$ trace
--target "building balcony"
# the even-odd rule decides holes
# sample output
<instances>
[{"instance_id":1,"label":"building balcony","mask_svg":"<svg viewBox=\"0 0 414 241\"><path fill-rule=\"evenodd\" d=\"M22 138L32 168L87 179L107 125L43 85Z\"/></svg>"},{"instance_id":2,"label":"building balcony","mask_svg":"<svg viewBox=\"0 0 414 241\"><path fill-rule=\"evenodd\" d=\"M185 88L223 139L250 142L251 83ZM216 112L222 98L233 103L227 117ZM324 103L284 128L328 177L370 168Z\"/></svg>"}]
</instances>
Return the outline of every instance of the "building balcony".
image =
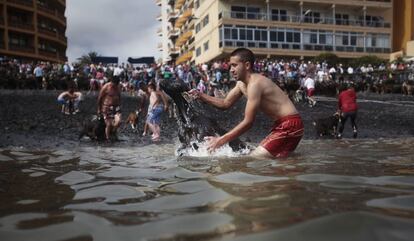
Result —
<instances>
[{"instance_id":1,"label":"building balcony","mask_svg":"<svg viewBox=\"0 0 414 241\"><path fill-rule=\"evenodd\" d=\"M66 1L64 0L58 0L58 3L62 4L61 5L66 7Z\"/></svg>"},{"instance_id":2,"label":"building balcony","mask_svg":"<svg viewBox=\"0 0 414 241\"><path fill-rule=\"evenodd\" d=\"M159 21L162 21L162 14L159 14L156 19Z\"/></svg>"},{"instance_id":3,"label":"building balcony","mask_svg":"<svg viewBox=\"0 0 414 241\"><path fill-rule=\"evenodd\" d=\"M55 16L55 9L50 8L39 4L38 5L37 7L39 11L47 14Z\"/></svg>"},{"instance_id":4,"label":"building balcony","mask_svg":"<svg viewBox=\"0 0 414 241\"><path fill-rule=\"evenodd\" d=\"M7 0L7 2L12 3L19 5L24 5L24 6L32 8L33 6L33 0Z\"/></svg>"},{"instance_id":5,"label":"building balcony","mask_svg":"<svg viewBox=\"0 0 414 241\"><path fill-rule=\"evenodd\" d=\"M58 39L64 43L66 44L67 42L67 37L63 34L58 34Z\"/></svg>"},{"instance_id":6,"label":"building balcony","mask_svg":"<svg viewBox=\"0 0 414 241\"><path fill-rule=\"evenodd\" d=\"M157 31L158 36L162 36L162 28L158 28Z\"/></svg>"},{"instance_id":7,"label":"building balcony","mask_svg":"<svg viewBox=\"0 0 414 241\"><path fill-rule=\"evenodd\" d=\"M335 25L348 26L357 27L380 28L391 28L391 24L392 23L380 20L376 21L353 20L332 18L330 17L311 17L300 15L268 15L264 13L249 13L241 12L229 11L220 13L220 17L224 19L241 20L248 20L258 21L265 22L263 21L270 22L292 23L301 24L312 24Z\"/></svg>"},{"instance_id":8,"label":"building balcony","mask_svg":"<svg viewBox=\"0 0 414 241\"><path fill-rule=\"evenodd\" d=\"M11 44L9 44L9 49L10 51L14 51L28 53L34 53L35 51L34 47L30 46L26 46Z\"/></svg>"},{"instance_id":9,"label":"building balcony","mask_svg":"<svg viewBox=\"0 0 414 241\"><path fill-rule=\"evenodd\" d=\"M193 31L191 30L188 31L180 35L176 41L176 46L180 47L185 43L186 43L188 39L190 39L193 35Z\"/></svg>"},{"instance_id":10,"label":"building balcony","mask_svg":"<svg viewBox=\"0 0 414 241\"><path fill-rule=\"evenodd\" d=\"M349 6L363 6L374 7L387 8L392 7L392 3L391 0L333 0L335 1L329 0L291 0L289 1L300 3L302 2L306 4L306 3L323 4L335 4ZM396 1L401 1L399 0L393 0Z\"/></svg>"},{"instance_id":11,"label":"building balcony","mask_svg":"<svg viewBox=\"0 0 414 241\"><path fill-rule=\"evenodd\" d=\"M298 51L294 54L301 55L301 53L314 53L314 55L318 54L321 52L334 52L338 54L347 53L351 56L354 54L354 56L361 55L361 56L369 54L382 54L387 55L391 52L390 48L373 47L355 46L344 46L340 45L336 46L332 45L314 44L289 43L259 41L233 40L225 40L224 42L220 41L220 48L237 48L242 47L251 48L262 49L263 52L278 51Z\"/></svg>"},{"instance_id":12,"label":"building balcony","mask_svg":"<svg viewBox=\"0 0 414 241\"><path fill-rule=\"evenodd\" d=\"M182 9L181 8L184 4L186 0L176 0L175 3L174 8L180 10L178 9Z\"/></svg>"},{"instance_id":13,"label":"building balcony","mask_svg":"<svg viewBox=\"0 0 414 241\"><path fill-rule=\"evenodd\" d=\"M177 38L179 36L180 32L178 29L173 29L169 31L168 36L169 39Z\"/></svg>"},{"instance_id":14,"label":"building balcony","mask_svg":"<svg viewBox=\"0 0 414 241\"><path fill-rule=\"evenodd\" d=\"M57 32L49 28L43 27L42 27L38 25L38 31L39 33L53 37L57 37Z\"/></svg>"},{"instance_id":15,"label":"building balcony","mask_svg":"<svg viewBox=\"0 0 414 241\"><path fill-rule=\"evenodd\" d=\"M156 0L156 4L157 6L161 6L162 4L162 0Z\"/></svg>"},{"instance_id":16,"label":"building balcony","mask_svg":"<svg viewBox=\"0 0 414 241\"><path fill-rule=\"evenodd\" d=\"M193 57L193 51L189 51L179 56L176 60L176 64L186 63L184 62L191 60Z\"/></svg>"},{"instance_id":17,"label":"building balcony","mask_svg":"<svg viewBox=\"0 0 414 241\"><path fill-rule=\"evenodd\" d=\"M9 21L9 27L15 28L21 30L34 31L34 25L32 23L16 22Z\"/></svg>"},{"instance_id":18,"label":"building balcony","mask_svg":"<svg viewBox=\"0 0 414 241\"><path fill-rule=\"evenodd\" d=\"M190 9L185 10L179 17L175 23L175 27L177 28L181 28L181 27L193 14L192 8L188 8Z\"/></svg>"},{"instance_id":19,"label":"building balcony","mask_svg":"<svg viewBox=\"0 0 414 241\"><path fill-rule=\"evenodd\" d=\"M38 53L43 56L47 57L56 58L57 56L57 52L43 49L38 49Z\"/></svg>"},{"instance_id":20,"label":"building balcony","mask_svg":"<svg viewBox=\"0 0 414 241\"><path fill-rule=\"evenodd\" d=\"M176 47L171 48L169 50L169 54L171 55L175 55L175 56L180 54L180 49Z\"/></svg>"},{"instance_id":21,"label":"building balcony","mask_svg":"<svg viewBox=\"0 0 414 241\"><path fill-rule=\"evenodd\" d=\"M179 14L178 12L172 12L168 14L168 20L169 22L173 22L174 21L178 18Z\"/></svg>"}]
</instances>

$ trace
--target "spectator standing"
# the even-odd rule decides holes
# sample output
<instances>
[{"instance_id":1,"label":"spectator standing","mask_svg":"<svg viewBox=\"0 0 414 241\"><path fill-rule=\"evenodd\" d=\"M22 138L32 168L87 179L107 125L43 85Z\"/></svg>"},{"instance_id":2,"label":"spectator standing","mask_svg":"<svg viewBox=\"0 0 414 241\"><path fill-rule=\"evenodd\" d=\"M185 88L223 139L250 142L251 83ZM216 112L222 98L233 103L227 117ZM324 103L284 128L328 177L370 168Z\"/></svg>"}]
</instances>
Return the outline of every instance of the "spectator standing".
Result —
<instances>
[{"instance_id":1,"label":"spectator standing","mask_svg":"<svg viewBox=\"0 0 414 241\"><path fill-rule=\"evenodd\" d=\"M358 108L356 100L357 100L356 93L354 87L352 83L350 83L347 88L347 89L341 92L338 97L338 112L340 113L340 117L341 119L339 129L338 138L342 138L342 134L344 129L345 124L348 118L352 119L351 120L351 124L353 129L353 138L357 138L357 127L356 122L357 112Z\"/></svg>"}]
</instances>

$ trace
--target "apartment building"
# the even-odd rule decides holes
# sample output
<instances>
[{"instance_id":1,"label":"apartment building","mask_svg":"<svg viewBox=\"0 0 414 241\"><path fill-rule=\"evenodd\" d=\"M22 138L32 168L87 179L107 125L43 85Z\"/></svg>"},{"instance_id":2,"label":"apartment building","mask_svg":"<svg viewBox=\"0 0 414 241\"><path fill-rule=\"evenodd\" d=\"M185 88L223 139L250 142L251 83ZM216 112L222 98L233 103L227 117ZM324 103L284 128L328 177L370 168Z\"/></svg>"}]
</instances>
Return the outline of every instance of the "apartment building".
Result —
<instances>
[{"instance_id":1,"label":"apartment building","mask_svg":"<svg viewBox=\"0 0 414 241\"><path fill-rule=\"evenodd\" d=\"M375 55L381 58L388 59L393 47L393 0L174 0L169 0L170 8L168 19L170 24L168 32L170 60L178 60L179 63L191 60L197 63L201 63L226 57L235 49L239 47L246 47L252 49L257 56L266 57L306 58L316 56L323 52L331 52L343 58L351 58L369 55Z\"/></svg>"},{"instance_id":2,"label":"apartment building","mask_svg":"<svg viewBox=\"0 0 414 241\"><path fill-rule=\"evenodd\" d=\"M4 56L26 60L39 60L55 62L63 62L67 60L66 53L67 43L67 39L65 35L66 27L66 18L64 14L66 7L66 0L0 0L0 56Z\"/></svg>"},{"instance_id":3,"label":"apartment building","mask_svg":"<svg viewBox=\"0 0 414 241\"><path fill-rule=\"evenodd\" d=\"M194 32L195 20L193 12L194 0L156 0L157 5L161 6L161 14L157 17L161 22L161 27L158 32L162 40L158 47L161 52L162 50L162 58L164 63L172 61L178 64L193 60L194 44Z\"/></svg>"}]
</instances>

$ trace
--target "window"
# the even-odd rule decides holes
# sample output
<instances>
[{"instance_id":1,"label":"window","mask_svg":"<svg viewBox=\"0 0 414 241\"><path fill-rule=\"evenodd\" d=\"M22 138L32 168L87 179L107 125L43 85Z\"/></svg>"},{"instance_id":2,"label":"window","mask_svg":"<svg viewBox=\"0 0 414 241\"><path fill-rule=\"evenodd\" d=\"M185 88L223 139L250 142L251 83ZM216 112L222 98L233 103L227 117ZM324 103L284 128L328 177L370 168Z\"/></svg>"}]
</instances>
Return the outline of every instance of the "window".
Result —
<instances>
[{"instance_id":1,"label":"window","mask_svg":"<svg viewBox=\"0 0 414 241\"><path fill-rule=\"evenodd\" d=\"M231 39L231 29L227 28L225 28L224 31L224 39Z\"/></svg>"},{"instance_id":2,"label":"window","mask_svg":"<svg viewBox=\"0 0 414 241\"><path fill-rule=\"evenodd\" d=\"M233 18L237 18L244 19L245 17L246 8L242 6L231 6L231 17Z\"/></svg>"},{"instance_id":3,"label":"window","mask_svg":"<svg viewBox=\"0 0 414 241\"><path fill-rule=\"evenodd\" d=\"M285 32L283 31L278 31L277 34L277 41L280 42L285 42Z\"/></svg>"},{"instance_id":4,"label":"window","mask_svg":"<svg viewBox=\"0 0 414 241\"><path fill-rule=\"evenodd\" d=\"M260 8L254 7L248 7L247 10L247 19L260 19Z\"/></svg>"},{"instance_id":5,"label":"window","mask_svg":"<svg viewBox=\"0 0 414 241\"><path fill-rule=\"evenodd\" d=\"M198 47L196 50L196 55L197 57L201 55L201 47Z\"/></svg>"},{"instance_id":6,"label":"window","mask_svg":"<svg viewBox=\"0 0 414 241\"><path fill-rule=\"evenodd\" d=\"M239 29L239 39L242 40L246 40L246 30L244 29Z\"/></svg>"},{"instance_id":7,"label":"window","mask_svg":"<svg viewBox=\"0 0 414 241\"><path fill-rule=\"evenodd\" d=\"M204 48L204 52L206 52L209 48L209 41L207 41L203 44Z\"/></svg>"},{"instance_id":8,"label":"window","mask_svg":"<svg viewBox=\"0 0 414 241\"><path fill-rule=\"evenodd\" d=\"M209 15L206 15L203 20L203 27L205 27L209 22Z\"/></svg>"},{"instance_id":9,"label":"window","mask_svg":"<svg viewBox=\"0 0 414 241\"><path fill-rule=\"evenodd\" d=\"M274 21L287 21L287 12L286 10L278 9L272 9L271 15L272 13L271 19Z\"/></svg>"},{"instance_id":10,"label":"window","mask_svg":"<svg viewBox=\"0 0 414 241\"><path fill-rule=\"evenodd\" d=\"M195 9L199 8L200 5L199 0L195 0L194 3Z\"/></svg>"},{"instance_id":11,"label":"window","mask_svg":"<svg viewBox=\"0 0 414 241\"><path fill-rule=\"evenodd\" d=\"M201 29L201 23L197 23L199 24L196 24L196 33L198 33Z\"/></svg>"},{"instance_id":12,"label":"window","mask_svg":"<svg viewBox=\"0 0 414 241\"><path fill-rule=\"evenodd\" d=\"M318 42L318 40L317 37L318 39L318 34L313 31L310 35L310 43L315 44L319 43Z\"/></svg>"},{"instance_id":13,"label":"window","mask_svg":"<svg viewBox=\"0 0 414 241\"><path fill-rule=\"evenodd\" d=\"M349 15L347 14L343 14L337 13L339 14L335 14L335 24L338 25L349 25Z\"/></svg>"},{"instance_id":14,"label":"window","mask_svg":"<svg viewBox=\"0 0 414 241\"><path fill-rule=\"evenodd\" d=\"M304 11L303 14L305 24L306 23L319 23L321 20L321 14L318 12L309 12L309 9L308 11Z\"/></svg>"},{"instance_id":15,"label":"window","mask_svg":"<svg viewBox=\"0 0 414 241\"><path fill-rule=\"evenodd\" d=\"M267 30L263 30L257 29L254 31L254 40L257 41L267 41Z\"/></svg>"}]
</instances>

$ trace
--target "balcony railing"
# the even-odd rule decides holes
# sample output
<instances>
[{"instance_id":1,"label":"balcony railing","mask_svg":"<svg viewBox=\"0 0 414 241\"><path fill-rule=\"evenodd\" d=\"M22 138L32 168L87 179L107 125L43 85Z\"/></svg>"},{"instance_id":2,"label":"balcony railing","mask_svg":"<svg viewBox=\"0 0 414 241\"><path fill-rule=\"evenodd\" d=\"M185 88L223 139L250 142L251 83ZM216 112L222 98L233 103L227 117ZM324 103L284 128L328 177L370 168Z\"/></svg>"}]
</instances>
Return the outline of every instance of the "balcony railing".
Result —
<instances>
[{"instance_id":1,"label":"balcony railing","mask_svg":"<svg viewBox=\"0 0 414 241\"><path fill-rule=\"evenodd\" d=\"M12 27L20 29L28 30L33 31L34 29L34 25L32 23L28 23L20 22L9 21L9 26Z\"/></svg>"},{"instance_id":2,"label":"balcony railing","mask_svg":"<svg viewBox=\"0 0 414 241\"><path fill-rule=\"evenodd\" d=\"M33 46L23 46L21 45L9 44L9 50L14 51L22 52L33 53L35 52Z\"/></svg>"},{"instance_id":3,"label":"balcony railing","mask_svg":"<svg viewBox=\"0 0 414 241\"><path fill-rule=\"evenodd\" d=\"M180 53L180 49L176 47L174 48L170 48L170 54L177 55Z\"/></svg>"},{"instance_id":4,"label":"balcony railing","mask_svg":"<svg viewBox=\"0 0 414 241\"><path fill-rule=\"evenodd\" d=\"M38 4L38 10L40 10L40 11L51 15L55 15L55 9L54 9L41 5Z\"/></svg>"},{"instance_id":5,"label":"balcony railing","mask_svg":"<svg viewBox=\"0 0 414 241\"><path fill-rule=\"evenodd\" d=\"M178 29L173 29L169 31L168 34L168 38L177 37L179 36L180 32Z\"/></svg>"},{"instance_id":6,"label":"balcony railing","mask_svg":"<svg viewBox=\"0 0 414 241\"><path fill-rule=\"evenodd\" d=\"M39 54L44 56L56 58L57 56L57 52L55 52L43 49L38 49Z\"/></svg>"},{"instance_id":7,"label":"balcony railing","mask_svg":"<svg viewBox=\"0 0 414 241\"><path fill-rule=\"evenodd\" d=\"M274 21L296 23L300 23L323 24L334 25L357 26L364 27L387 28L391 28L391 23L384 21L374 21L354 20L342 19L326 17L313 17L298 15L280 15L272 14L268 17L266 13L254 13L231 11L227 11L220 13L219 18L225 18L249 20Z\"/></svg>"},{"instance_id":8,"label":"balcony railing","mask_svg":"<svg viewBox=\"0 0 414 241\"><path fill-rule=\"evenodd\" d=\"M49 36L55 37L57 36L57 32L52 30L52 29L47 28L43 27L42 27L38 25L38 32Z\"/></svg>"},{"instance_id":9,"label":"balcony railing","mask_svg":"<svg viewBox=\"0 0 414 241\"><path fill-rule=\"evenodd\" d=\"M67 42L67 37L66 36L62 34L58 34L58 39L62 41Z\"/></svg>"},{"instance_id":10,"label":"balcony railing","mask_svg":"<svg viewBox=\"0 0 414 241\"><path fill-rule=\"evenodd\" d=\"M33 0L8 0L8 2L17 4L22 5L28 6L29 7L33 7Z\"/></svg>"},{"instance_id":11,"label":"balcony railing","mask_svg":"<svg viewBox=\"0 0 414 241\"><path fill-rule=\"evenodd\" d=\"M223 41L220 41L220 47L230 47L236 48L241 47L253 48L274 49L298 50L319 51L335 51L339 52L370 53L382 53L386 54L390 53L391 49L390 48L372 47L351 46L347 46L337 45L339 46L316 44L305 44L301 45L300 43L289 43L271 42L257 41L235 40L224 40L224 46L223 45Z\"/></svg>"}]
</instances>

